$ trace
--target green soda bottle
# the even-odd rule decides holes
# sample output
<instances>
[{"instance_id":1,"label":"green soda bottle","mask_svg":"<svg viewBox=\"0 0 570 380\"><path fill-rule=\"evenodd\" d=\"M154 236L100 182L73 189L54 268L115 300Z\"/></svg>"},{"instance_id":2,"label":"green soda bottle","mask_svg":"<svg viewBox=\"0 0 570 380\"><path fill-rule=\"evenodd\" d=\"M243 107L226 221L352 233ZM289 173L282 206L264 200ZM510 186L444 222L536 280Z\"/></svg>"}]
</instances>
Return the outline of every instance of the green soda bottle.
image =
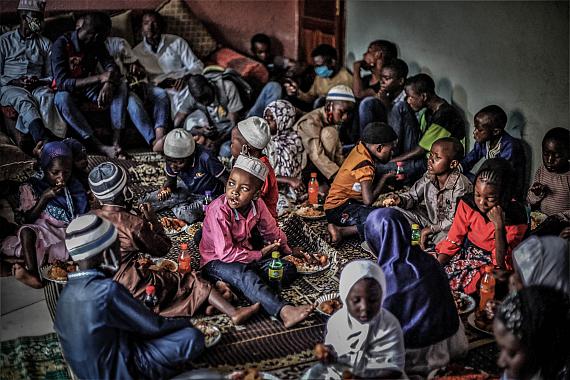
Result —
<instances>
[{"instance_id":1,"label":"green soda bottle","mask_svg":"<svg viewBox=\"0 0 570 380\"><path fill-rule=\"evenodd\" d=\"M412 224L411 226L412 230L411 233L411 245L419 245L420 241L421 234L420 227L418 224Z\"/></svg>"},{"instance_id":2,"label":"green soda bottle","mask_svg":"<svg viewBox=\"0 0 570 380\"><path fill-rule=\"evenodd\" d=\"M281 281L283 277L283 264L280 258L280 255L278 251L272 251L272 260L269 265L268 274L269 280L271 283L276 285L278 289L280 289Z\"/></svg>"}]
</instances>

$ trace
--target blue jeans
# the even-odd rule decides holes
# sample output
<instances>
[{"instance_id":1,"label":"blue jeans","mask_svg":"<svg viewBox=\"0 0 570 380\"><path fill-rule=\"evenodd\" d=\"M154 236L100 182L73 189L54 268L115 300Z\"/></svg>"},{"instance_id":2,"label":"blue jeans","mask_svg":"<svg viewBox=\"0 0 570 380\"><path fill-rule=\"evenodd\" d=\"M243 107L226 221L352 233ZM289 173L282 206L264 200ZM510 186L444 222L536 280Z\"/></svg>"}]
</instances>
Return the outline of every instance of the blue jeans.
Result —
<instances>
[{"instance_id":1,"label":"blue jeans","mask_svg":"<svg viewBox=\"0 0 570 380\"><path fill-rule=\"evenodd\" d=\"M272 316L278 317L281 310L287 303L280 299L278 294L268 286L268 269L272 258L267 258L247 264L237 262L227 263L218 260L210 261L202 268L206 275L215 280L221 280L226 282L243 293L243 294L250 302L255 303L260 302L265 311ZM290 262L282 259L283 267L283 276L281 286L288 286L294 281L297 276L297 268Z\"/></svg>"},{"instance_id":2,"label":"blue jeans","mask_svg":"<svg viewBox=\"0 0 570 380\"><path fill-rule=\"evenodd\" d=\"M93 130L87 119L80 110L80 102L87 100L92 102L96 102L101 88L101 84L94 85L80 89L72 93L65 91L57 91L55 95L54 104L67 124L71 126L79 135L83 139L87 139L93 136ZM109 109L110 109L111 124L114 129L124 129L125 125L126 108L128 92L126 83L121 83L115 90Z\"/></svg>"},{"instance_id":3,"label":"blue jeans","mask_svg":"<svg viewBox=\"0 0 570 380\"><path fill-rule=\"evenodd\" d=\"M340 227L355 226L357 227L358 233L361 240L365 240L364 231L364 225L369 214L376 209L372 206L367 206L354 200L350 199L347 202L333 209L326 210L326 218L328 222Z\"/></svg>"},{"instance_id":4,"label":"blue jeans","mask_svg":"<svg viewBox=\"0 0 570 380\"><path fill-rule=\"evenodd\" d=\"M355 118L355 122L358 123L358 129L361 136L364 129L369 123L376 122L387 122L387 113L385 107L380 100L375 97L366 97L360 101L358 108L358 118Z\"/></svg>"},{"instance_id":5,"label":"blue jeans","mask_svg":"<svg viewBox=\"0 0 570 380\"><path fill-rule=\"evenodd\" d=\"M263 113L268 104L276 100L281 99L282 95L282 88L280 83L273 81L269 81L263 88L260 94L257 98L254 104L247 114L247 117L256 116L263 117Z\"/></svg>"},{"instance_id":6,"label":"blue jeans","mask_svg":"<svg viewBox=\"0 0 570 380\"><path fill-rule=\"evenodd\" d=\"M170 115L170 101L166 90L149 84L144 87L145 97L144 101L137 95L133 92L129 91L127 109L132 122L142 136L149 145L155 140L155 129L162 128L167 128ZM147 110L152 112L152 119Z\"/></svg>"}]
</instances>

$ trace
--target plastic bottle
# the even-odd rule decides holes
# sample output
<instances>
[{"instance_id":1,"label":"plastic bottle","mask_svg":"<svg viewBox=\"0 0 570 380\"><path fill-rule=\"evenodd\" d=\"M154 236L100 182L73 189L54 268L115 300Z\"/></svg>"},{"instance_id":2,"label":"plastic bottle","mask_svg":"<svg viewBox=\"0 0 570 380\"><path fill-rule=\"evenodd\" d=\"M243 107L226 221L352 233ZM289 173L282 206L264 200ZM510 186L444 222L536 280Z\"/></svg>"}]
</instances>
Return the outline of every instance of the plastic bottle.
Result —
<instances>
[{"instance_id":1,"label":"plastic bottle","mask_svg":"<svg viewBox=\"0 0 570 380\"><path fill-rule=\"evenodd\" d=\"M188 252L188 247L187 243L181 243L180 246L180 253L178 259L178 272L181 273L187 273L191 271L191 256L189 250Z\"/></svg>"},{"instance_id":2,"label":"plastic bottle","mask_svg":"<svg viewBox=\"0 0 570 380\"><path fill-rule=\"evenodd\" d=\"M308 200L309 204L313 205L317 205L318 203L319 184L317 180L317 174L316 172L312 172L310 181L308 185Z\"/></svg>"},{"instance_id":3,"label":"plastic bottle","mask_svg":"<svg viewBox=\"0 0 570 380\"><path fill-rule=\"evenodd\" d=\"M283 264L280 258L280 255L278 251L272 251L272 260L269 265L268 274L269 281L275 285L280 289L281 283L283 276Z\"/></svg>"},{"instance_id":4,"label":"plastic bottle","mask_svg":"<svg viewBox=\"0 0 570 380\"><path fill-rule=\"evenodd\" d=\"M158 303L158 298L156 295L156 289L154 285L147 285L145 289L145 296L143 300L144 305L148 308L148 309L153 310Z\"/></svg>"},{"instance_id":5,"label":"plastic bottle","mask_svg":"<svg viewBox=\"0 0 570 380\"><path fill-rule=\"evenodd\" d=\"M412 224L411 227L412 228L411 235L411 244L414 245L419 245L421 236L421 232L420 227L418 224Z\"/></svg>"},{"instance_id":6,"label":"plastic bottle","mask_svg":"<svg viewBox=\"0 0 570 380\"><path fill-rule=\"evenodd\" d=\"M206 211L208 206L212 201L212 192L208 190L206 191L205 192L205 196L203 202L203 208L204 214Z\"/></svg>"},{"instance_id":7,"label":"plastic bottle","mask_svg":"<svg viewBox=\"0 0 570 380\"><path fill-rule=\"evenodd\" d=\"M489 265L485 267L484 272L482 279L480 283L480 300L479 309L484 310L488 301L494 299L495 295L495 279L493 275L493 266Z\"/></svg>"},{"instance_id":8,"label":"plastic bottle","mask_svg":"<svg viewBox=\"0 0 570 380\"><path fill-rule=\"evenodd\" d=\"M405 176L404 162L400 161L399 161L397 162L396 163L397 168L396 173L396 180L401 181L405 179L406 175Z\"/></svg>"}]
</instances>

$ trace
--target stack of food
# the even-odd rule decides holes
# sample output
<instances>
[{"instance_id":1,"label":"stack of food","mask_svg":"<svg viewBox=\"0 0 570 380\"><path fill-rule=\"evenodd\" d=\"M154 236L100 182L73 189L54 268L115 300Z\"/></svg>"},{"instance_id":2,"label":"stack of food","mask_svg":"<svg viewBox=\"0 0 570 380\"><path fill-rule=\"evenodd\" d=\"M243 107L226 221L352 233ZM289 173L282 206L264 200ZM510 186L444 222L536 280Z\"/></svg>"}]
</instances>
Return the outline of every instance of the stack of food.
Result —
<instances>
[{"instance_id":1,"label":"stack of food","mask_svg":"<svg viewBox=\"0 0 570 380\"><path fill-rule=\"evenodd\" d=\"M308 253L299 249L299 254L295 255L289 255L284 258L285 260L289 261L295 265L299 273L312 273L323 270L330 264L328 256L324 254L316 253Z\"/></svg>"},{"instance_id":2,"label":"stack of food","mask_svg":"<svg viewBox=\"0 0 570 380\"><path fill-rule=\"evenodd\" d=\"M76 268L75 263L71 262L66 263L58 260L51 265L47 271L47 275L48 279L55 281L67 281L68 277L68 273L75 272Z\"/></svg>"},{"instance_id":3,"label":"stack of food","mask_svg":"<svg viewBox=\"0 0 570 380\"><path fill-rule=\"evenodd\" d=\"M186 222L183 222L185 221L179 219L166 217L161 217L160 221L165 230L166 234L171 235L180 233L186 226Z\"/></svg>"}]
</instances>

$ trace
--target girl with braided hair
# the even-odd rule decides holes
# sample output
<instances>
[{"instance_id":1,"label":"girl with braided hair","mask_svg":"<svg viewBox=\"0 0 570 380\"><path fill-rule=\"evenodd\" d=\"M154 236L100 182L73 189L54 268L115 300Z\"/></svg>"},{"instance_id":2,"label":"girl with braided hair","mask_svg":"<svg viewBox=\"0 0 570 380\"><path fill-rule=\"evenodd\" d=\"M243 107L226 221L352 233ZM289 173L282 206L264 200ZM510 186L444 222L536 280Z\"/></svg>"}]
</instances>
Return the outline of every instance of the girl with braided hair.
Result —
<instances>
[{"instance_id":1,"label":"girl with braided hair","mask_svg":"<svg viewBox=\"0 0 570 380\"><path fill-rule=\"evenodd\" d=\"M497 361L498 366L505 369L501 379L530 379L534 380L545 379L567 379L570 353L570 322L568 297L563 293L553 288L541 286L530 286L508 296L499 308L493 324L494 333L500 352Z\"/></svg>"},{"instance_id":2,"label":"girl with braided hair","mask_svg":"<svg viewBox=\"0 0 570 380\"><path fill-rule=\"evenodd\" d=\"M484 162L475 178L474 194L466 195L459 201L453 222L446 238L439 243L436 247L439 262L443 265L450 281L450 287L454 290L462 291L468 294L476 292L478 283L486 265L492 265L501 271L512 271L512 250L522 241L528 228L526 212L523 205L512 199L512 192L513 171L511 165L505 160L501 158L493 158Z\"/></svg>"}]
</instances>

